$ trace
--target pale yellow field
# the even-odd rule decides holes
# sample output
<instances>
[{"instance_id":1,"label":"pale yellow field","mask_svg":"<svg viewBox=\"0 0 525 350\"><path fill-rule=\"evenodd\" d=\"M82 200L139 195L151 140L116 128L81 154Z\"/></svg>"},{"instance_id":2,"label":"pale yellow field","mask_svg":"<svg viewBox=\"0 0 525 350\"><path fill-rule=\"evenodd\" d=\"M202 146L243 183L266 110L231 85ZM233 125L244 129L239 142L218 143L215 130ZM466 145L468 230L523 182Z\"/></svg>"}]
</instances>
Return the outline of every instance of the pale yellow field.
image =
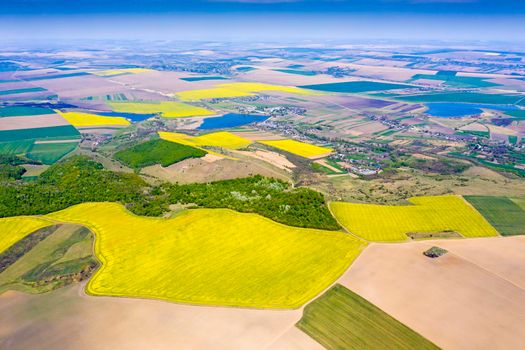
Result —
<instances>
[{"instance_id":1,"label":"pale yellow field","mask_svg":"<svg viewBox=\"0 0 525 350\"><path fill-rule=\"evenodd\" d=\"M136 74L139 73L143 73L154 72L155 70L143 68L127 68L123 69L119 69L107 70L95 72L91 73L100 76L111 76L123 74L128 73Z\"/></svg>"},{"instance_id":2,"label":"pale yellow field","mask_svg":"<svg viewBox=\"0 0 525 350\"><path fill-rule=\"evenodd\" d=\"M214 112L204 108L179 102L166 101L152 102L121 102L109 101L111 102L106 102L115 112L151 114L160 113L162 117L171 118L197 116L206 116L215 114Z\"/></svg>"},{"instance_id":3,"label":"pale yellow field","mask_svg":"<svg viewBox=\"0 0 525 350\"><path fill-rule=\"evenodd\" d=\"M455 231L466 237L498 236L498 232L486 221L482 215L478 212L460 196L429 196L425 197L413 197L408 200L415 205L405 205L395 206L334 202L330 204L330 209L338 221L350 232L369 241L399 241L408 240L407 233L413 233Z\"/></svg>"},{"instance_id":4,"label":"pale yellow field","mask_svg":"<svg viewBox=\"0 0 525 350\"><path fill-rule=\"evenodd\" d=\"M246 147L252 143L251 141L228 132L216 132L194 137L186 134L170 132L159 132L160 138L169 141L183 144L191 146L203 146L220 147L230 149L238 149Z\"/></svg>"},{"instance_id":5,"label":"pale yellow field","mask_svg":"<svg viewBox=\"0 0 525 350\"><path fill-rule=\"evenodd\" d=\"M0 254L18 241L33 232L39 229L54 224L50 221L42 218L34 217L13 217L9 218L4 218L0 219Z\"/></svg>"},{"instance_id":6,"label":"pale yellow field","mask_svg":"<svg viewBox=\"0 0 525 350\"><path fill-rule=\"evenodd\" d=\"M313 158L328 154L334 151L330 148L318 146L294 140L262 140L258 142L281 150L307 158Z\"/></svg>"},{"instance_id":7,"label":"pale yellow field","mask_svg":"<svg viewBox=\"0 0 525 350\"><path fill-rule=\"evenodd\" d=\"M84 127L104 125L125 126L130 125L130 122L126 119L122 117L116 117L102 116L94 114L87 113L71 112L65 112L55 111L59 114L65 119L72 125L76 127Z\"/></svg>"},{"instance_id":8,"label":"pale yellow field","mask_svg":"<svg viewBox=\"0 0 525 350\"><path fill-rule=\"evenodd\" d=\"M99 295L154 298L186 303L264 308L294 308L302 305L327 287L344 272L364 247L364 242L342 232L297 228L279 224L255 214L245 214L223 209L202 209L188 210L171 219L142 217L131 214L122 205L114 203L85 203L47 216L55 220L85 225L95 233L95 254L102 263L101 267L89 282L87 290L90 294Z\"/></svg>"},{"instance_id":9,"label":"pale yellow field","mask_svg":"<svg viewBox=\"0 0 525 350\"><path fill-rule=\"evenodd\" d=\"M259 83L243 82L220 84L213 88L209 89L191 90L179 92L174 95L182 100L196 100L216 98L228 98L235 97L252 96L259 92L270 91L275 91L306 95L314 95L319 93L291 86L283 86Z\"/></svg>"}]
</instances>

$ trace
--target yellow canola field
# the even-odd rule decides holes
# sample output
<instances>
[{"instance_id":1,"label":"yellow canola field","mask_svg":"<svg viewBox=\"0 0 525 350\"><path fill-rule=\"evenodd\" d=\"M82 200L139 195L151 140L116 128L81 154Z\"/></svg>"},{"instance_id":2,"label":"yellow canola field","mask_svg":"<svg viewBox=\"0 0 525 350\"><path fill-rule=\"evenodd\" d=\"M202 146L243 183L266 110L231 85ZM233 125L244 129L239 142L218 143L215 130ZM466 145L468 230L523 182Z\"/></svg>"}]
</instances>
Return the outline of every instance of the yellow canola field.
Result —
<instances>
[{"instance_id":1,"label":"yellow canola field","mask_svg":"<svg viewBox=\"0 0 525 350\"><path fill-rule=\"evenodd\" d=\"M159 132L160 138L169 141L196 147L203 146L220 147L230 149L238 149L246 147L253 142L249 140L228 132L216 132L194 137L186 134L170 132Z\"/></svg>"},{"instance_id":2,"label":"yellow canola field","mask_svg":"<svg viewBox=\"0 0 525 350\"><path fill-rule=\"evenodd\" d=\"M291 227L279 224L255 214L245 214L223 209L200 209L188 210L171 219L142 217L131 214L122 205L114 203L84 203L47 216L55 220L85 225L95 233L95 254L103 264L87 285L87 292L96 295L155 298L184 303L265 308L295 308L302 305L326 288L342 274L365 246L364 242L344 233Z\"/></svg>"},{"instance_id":3,"label":"yellow canola field","mask_svg":"<svg viewBox=\"0 0 525 350\"><path fill-rule=\"evenodd\" d=\"M0 218L0 254L3 252L15 243L35 231L46 226L50 226L54 223L43 218L33 217L24 217Z\"/></svg>"},{"instance_id":4,"label":"yellow canola field","mask_svg":"<svg viewBox=\"0 0 525 350\"><path fill-rule=\"evenodd\" d=\"M59 114L65 119L72 125L76 127L81 127L100 126L104 125L111 126L124 126L131 125L129 121L122 117L114 117L95 115L97 114L74 112L67 112L55 111Z\"/></svg>"},{"instance_id":5,"label":"yellow canola field","mask_svg":"<svg viewBox=\"0 0 525 350\"><path fill-rule=\"evenodd\" d=\"M483 216L460 196L427 196L425 197L413 197L408 200L414 205L395 206L334 202L330 204L330 209L338 221L342 225L350 232L369 241L400 241L408 239L406 233L425 233L449 231L455 231L466 237L476 237L497 236L498 232L485 220Z\"/></svg>"},{"instance_id":6,"label":"yellow canola field","mask_svg":"<svg viewBox=\"0 0 525 350\"><path fill-rule=\"evenodd\" d=\"M333 151L331 148L323 147L318 146L294 140L262 140L257 142L294 154L302 157L309 158L314 158L329 154Z\"/></svg>"},{"instance_id":7,"label":"yellow canola field","mask_svg":"<svg viewBox=\"0 0 525 350\"><path fill-rule=\"evenodd\" d=\"M149 102L133 102L111 101L107 103L113 111L117 112L126 113L153 114L159 113L163 116L161 117L170 118L214 115L214 112L204 108L187 104L185 103L169 101Z\"/></svg>"},{"instance_id":8,"label":"yellow canola field","mask_svg":"<svg viewBox=\"0 0 525 350\"><path fill-rule=\"evenodd\" d=\"M238 82L234 83L229 83L216 85L216 87L208 89L190 90L179 92L173 95L184 101L218 98L228 98L249 96L253 96L257 93L267 91L274 91L298 94L307 95L314 95L319 93L291 86L283 86L259 83L247 82Z\"/></svg>"},{"instance_id":9,"label":"yellow canola field","mask_svg":"<svg viewBox=\"0 0 525 350\"><path fill-rule=\"evenodd\" d=\"M126 68L124 69L116 69L93 72L93 74L106 77L107 76L111 76L129 73L133 74L142 73L155 72L155 70L143 68Z\"/></svg>"},{"instance_id":10,"label":"yellow canola field","mask_svg":"<svg viewBox=\"0 0 525 350\"><path fill-rule=\"evenodd\" d=\"M202 107L193 106L185 103L169 101L136 102L109 101L111 102L106 102L114 112L129 113L137 113L148 114L161 113L164 118L174 118L187 117L211 115L216 114L214 112Z\"/></svg>"}]
</instances>

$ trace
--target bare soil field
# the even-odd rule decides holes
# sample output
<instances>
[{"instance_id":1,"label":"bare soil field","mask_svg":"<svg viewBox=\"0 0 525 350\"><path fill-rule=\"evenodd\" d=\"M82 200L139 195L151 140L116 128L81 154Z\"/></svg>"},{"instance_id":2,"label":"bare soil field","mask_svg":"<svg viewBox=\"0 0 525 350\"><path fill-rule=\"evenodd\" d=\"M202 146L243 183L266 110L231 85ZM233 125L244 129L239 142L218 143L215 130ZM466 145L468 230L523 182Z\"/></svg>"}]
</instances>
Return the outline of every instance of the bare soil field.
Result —
<instances>
[{"instance_id":1,"label":"bare soil field","mask_svg":"<svg viewBox=\"0 0 525 350\"><path fill-rule=\"evenodd\" d=\"M479 131L485 132L489 130L488 129L487 126L477 122L475 122L463 126L459 128L460 130Z\"/></svg>"},{"instance_id":2,"label":"bare soil field","mask_svg":"<svg viewBox=\"0 0 525 350\"><path fill-rule=\"evenodd\" d=\"M525 237L496 238L427 241L399 244L373 244L368 247L339 281L389 314L443 348L450 349L516 349L525 347L525 273L522 267L525 256ZM421 253L434 245L447 249L449 253L434 260L426 257Z\"/></svg>"},{"instance_id":3,"label":"bare soil field","mask_svg":"<svg viewBox=\"0 0 525 350\"><path fill-rule=\"evenodd\" d=\"M495 171L492 170L484 167L478 166L473 166L463 172L463 175L475 177L491 178L500 180L504 179L504 176Z\"/></svg>"},{"instance_id":4,"label":"bare soil field","mask_svg":"<svg viewBox=\"0 0 525 350\"><path fill-rule=\"evenodd\" d=\"M455 132L455 130L441 125L432 125L432 124L426 126L426 129L432 132L438 132L444 134L453 135Z\"/></svg>"},{"instance_id":5,"label":"bare soil field","mask_svg":"<svg viewBox=\"0 0 525 350\"><path fill-rule=\"evenodd\" d=\"M21 81L18 81L14 82L8 82L0 83L0 89L1 91L10 90L20 89L37 87L39 87L34 84L28 83L30 82ZM5 79L8 80L10 79Z\"/></svg>"},{"instance_id":6,"label":"bare soil field","mask_svg":"<svg viewBox=\"0 0 525 350\"><path fill-rule=\"evenodd\" d=\"M366 98L354 96L342 96L327 95L323 96L313 96L309 99L313 101L339 105L345 108L358 110L370 108L375 108L379 109L396 104L395 102L371 98Z\"/></svg>"},{"instance_id":7,"label":"bare soil field","mask_svg":"<svg viewBox=\"0 0 525 350\"><path fill-rule=\"evenodd\" d=\"M525 121L521 121L516 124L509 126L509 129L511 129L515 131L521 135L525 135Z\"/></svg>"},{"instance_id":8,"label":"bare soil field","mask_svg":"<svg viewBox=\"0 0 525 350\"><path fill-rule=\"evenodd\" d=\"M35 99L44 99L48 96L53 95L52 91L43 90L45 91L36 91L32 92L18 93L2 95L0 97L0 101L23 101Z\"/></svg>"},{"instance_id":9,"label":"bare soil field","mask_svg":"<svg viewBox=\"0 0 525 350\"><path fill-rule=\"evenodd\" d=\"M383 131L389 128L383 124L379 122L373 121L366 123L358 126L352 129L353 131L357 132L361 135L362 134L371 134Z\"/></svg>"},{"instance_id":10,"label":"bare soil field","mask_svg":"<svg viewBox=\"0 0 525 350\"><path fill-rule=\"evenodd\" d=\"M282 311L190 306L151 300L85 296L83 292L83 284L78 284L41 295L29 295L17 292L7 292L0 296L0 348L7 350L48 349L84 350L97 349L113 349L249 349L264 349L275 343L279 344L278 339L284 335L283 341L295 343L298 349L318 349L319 345L307 336L295 336L286 334L302 316L302 310L290 310Z\"/></svg>"},{"instance_id":11,"label":"bare soil field","mask_svg":"<svg viewBox=\"0 0 525 350\"><path fill-rule=\"evenodd\" d=\"M112 135L119 131L119 129L124 128L126 127L124 126L112 126L108 128L109 127L99 126L94 126L90 127L77 127L77 128L81 133L86 134L107 135Z\"/></svg>"},{"instance_id":12,"label":"bare soil field","mask_svg":"<svg viewBox=\"0 0 525 350\"><path fill-rule=\"evenodd\" d=\"M24 78L38 77L40 76L51 75L55 73L59 73L60 71L54 68L40 68L42 69L37 69L26 71L18 71L13 74L14 77L23 79Z\"/></svg>"},{"instance_id":13,"label":"bare soil field","mask_svg":"<svg viewBox=\"0 0 525 350\"><path fill-rule=\"evenodd\" d=\"M64 118L57 114L46 114L44 115L27 116L17 117L8 117L0 118L0 130L14 130L32 128L50 127L55 126L70 125Z\"/></svg>"},{"instance_id":14,"label":"bare soil field","mask_svg":"<svg viewBox=\"0 0 525 350\"><path fill-rule=\"evenodd\" d=\"M438 80L426 79L418 79L413 81L416 85L417 84L428 86L437 87L443 85L443 81Z\"/></svg>"},{"instance_id":15,"label":"bare soil field","mask_svg":"<svg viewBox=\"0 0 525 350\"><path fill-rule=\"evenodd\" d=\"M228 82L224 80L219 81L207 80L190 82L179 79L190 76L188 73L174 72L165 72L155 71L141 74L131 74L123 75L107 78L111 81L130 86L137 89L144 89L153 91L157 91L164 94L168 94L187 90L211 88L218 83Z\"/></svg>"},{"instance_id":16,"label":"bare soil field","mask_svg":"<svg viewBox=\"0 0 525 350\"><path fill-rule=\"evenodd\" d=\"M309 85L316 84L338 82L342 80L326 75L322 74L310 76L291 74L275 71L271 69L257 69L259 70L250 71L245 73L241 76L238 77L240 81L247 81L253 82L253 81L270 84L290 86Z\"/></svg>"},{"instance_id":17,"label":"bare soil field","mask_svg":"<svg viewBox=\"0 0 525 350\"><path fill-rule=\"evenodd\" d=\"M233 153L255 158L269 163L283 170L290 171L297 166L289 161L286 157L278 153L270 151L257 150L255 151L232 151Z\"/></svg>"},{"instance_id":18,"label":"bare soil field","mask_svg":"<svg viewBox=\"0 0 525 350\"><path fill-rule=\"evenodd\" d=\"M433 74L436 72L432 70L420 69L413 69L402 67L397 67L383 66L379 70L377 66L356 64L354 63L337 63L337 65L351 68L356 70L355 74L361 76L378 79L383 79L397 81L404 81L409 79L413 76L417 74ZM333 64L328 64L333 66Z\"/></svg>"},{"instance_id":19,"label":"bare soil field","mask_svg":"<svg viewBox=\"0 0 525 350\"><path fill-rule=\"evenodd\" d=\"M493 133L503 135L517 135L517 132L514 130L504 127L492 125L489 125L488 127L491 133Z\"/></svg>"},{"instance_id":20,"label":"bare soil field","mask_svg":"<svg viewBox=\"0 0 525 350\"><path fill-rule=\"evenodd\" d=\"M390 67L402 67L406 66L409 62L401 61L384 59L370 58L364 58L354 62L356 64L370 66L381 67L381 68L385 66Z\"/></svg>"},{"instance_id":21,"label":"bare soil field","mask_svg":"<svg viewBox=\"0 0 525 350\"><path fill-rule=\"evenodd\" d=\"M113 83L104 78L92 75L86 75L84 76L78 76L38 81L38 85L56 93L62 98L81 98L91 96L97 96L109 94L125 93L128 89L123 86L116 83Z\"/></svg>"},{"instance_id":22,"label":"bare soil field","mask_svg":"<svg viewBox=\"0 0 525 350\"><path fill-rule=\"evenodd\" d=\"M163 167L159 165L150 166L142 169L142 173L148 175L164 180L172 182L185 183L199 182L200 183L230 179L242 177L246 177L259 174L265 176L278 178L287 180L287 178L277 171L273 171L268 167L253 163L240 160L222 159L211 161L201 158L190 158L167 167Z\"/></svg>"}]
</instances>

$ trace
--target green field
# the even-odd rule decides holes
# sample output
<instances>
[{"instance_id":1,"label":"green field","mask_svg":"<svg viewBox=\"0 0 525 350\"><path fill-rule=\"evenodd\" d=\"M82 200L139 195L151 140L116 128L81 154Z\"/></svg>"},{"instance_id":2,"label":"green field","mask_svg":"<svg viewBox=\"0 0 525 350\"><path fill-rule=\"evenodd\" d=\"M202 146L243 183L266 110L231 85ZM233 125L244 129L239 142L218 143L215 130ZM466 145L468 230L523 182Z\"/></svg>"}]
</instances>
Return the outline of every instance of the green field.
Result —
<instances>
[{"instance_id":1,"label":"green field","mask_svg":"<svg viewBox=\"0 0 525 350\"><path fill-rule=\"evenodd\" d=\"M471 92L446 92L444 93L437 93L413 95L408 96L400 95L394 97L395 99L410 102L455 102L474 103L497 104L517 104L525 106L525 96L523 95L488 94Z\"/></svg>"},{"instance_id":2,"label":"green field","mask_svg":"<svg viewBox=\"0 0 525 350\"><path fill-rule=\"evenodd\" d=\"M25 140L46 139L57 139L55 140L64 139L80 139L80 134L77 129L70 125L66 125L62 126L58 126L38 128L25 129L11 130L4 130L0 131L0 143L4 142Z\"/></svg>"},{"instance_id":3,"label":"green field","mask_svg":"<svg viewBox=\"0 0 525 350\"><path fill-rule=\"evenodd\" d=\"M46 89L39 87L36 87L32 88L26 88L16 89L6 90L0 91L0 95L20 94L23 93L37 92L46 91Z\"/></svg>"},{"instance_id":4,"label":"green field","mask_svg":"<svg viewBox=\"0 0 525 350\"><path fill-rule=\"evenodd\" d=\"M180 78L181 80L191 82L199 81L218 80L226 80L230 79L222 76L200 76L198 77L188 77Z\"/></svg>"},{"instance_id":5,"label":"green field","mask_svg":"<svg viewBox=\"0 0 525 350\"><path fill-rule=\"evenodd\" d=\"M437 80L442 81L448 86L456 88L484 88L488 87L499 86L499 84L494 83L486 81L487 78L471 77L461 76L442 74L433 75L427 74L416 74L409 80L407 82L412 82L419 79L433 80Z\"/></svg>"},{"instance_id":6,"label":"green field","mask_svg":"<svg viewBox=\"0 0 525 350\"><path fill-rule=\"evenodd\" d=\"M317 75L317 72L313 71L307 71L295 69L273 69L273 71L281 72L283 73L299 75L308 76L312 76Z\"/></svg>"},{"instance_id":7,"label":"green field","mask_svg":"<svg viewBox=\"0 0 525 350\"><path fill-rule=\"evenodd\" d=\"M412 205L383 205L334 202L329 205L336 219L350 232L370 241L402 241L407 239L407 234L436 233L451 231L456 232L465 237L474 237L497 236L498 232L475 210L462 198L458 196L428 196L424 197L414 197L409 199Z\"/></svg>"},{"instance_id":8,"label":"green field","mask_svg":"<svg viewBox=\"0 0 525 350\"><path fill-rule=\"evenodd\" d=\"M58 79L74 77L81 76L89 75L89 73L81 72L75 72L73 73L68 73L51 75L37 76L24 78L23 80L26 81L34 81L43 80Z\"/></svg>"},{"instance_id":9,"label":"green field","mask_svg":"<svg viewBox=\"0 0 525 350\"><path fill-rule=\"evenodd\" d=\"M300 88L309 89L328 92L349 93L357 93L373 91L379 91L400 89L413 88L416 86L404 84L385 83L370 81L350 81L352 82L330 83L299 86Z\"/></svg>"},{"instance_id":10,"label":"green field","mask_svg":"<svg viewBox=\"0 0 525 350\"><path fill-rule=\"evenodd\" d=\"M463 134L467 134L479 137L483 137L488 138L490 137L490 132L488 131L467 130L460 130L460 131L456 133L454 133L458 135Z\"/></svg>"},{"instance_id":11,"label":"green field","mask_svg":"<svg viewBox=\"0 0 525 350\"><path fill-rule=\"evenodd\" d=\"M0 108L0 117L4 117L27 116L40 115L51 114L55 114L51 109L38 107L11 106L7 107Z\"/></svg>"},{"instance_id":12,"label":"green field","mask_svg":"<svg viewBox=\"0 0 525 350\"><path fill-rule=\"evenodd\" d=\"M87 278L97 265L93 257L93 238L91 233L85 228L75 225L68 224L64 225L56 225L41 229L38 233L46 230L42 236L31 243L32 234L2 253L0 257L0 265L8 259L10 264L0 273L0 293L9 289L27 292L39 293L51 290Z\"/></svg>"},{"instance_id":13,"label":"green field","mask_svg":"<svg viewBox=\"0 0 525 350\"><path fill-rule=\"evenodd\" d=\"M256 68L248 66L241 66L243 67L238 67L237 66L236 71L241 72L247 72L251 71L256 70Z\"/></svg>"},{"instance_id":14,"label":"green field","mask_svg":"<svg viewBox=\"0 0 525 350\"><path fill-rule=\"evenodd\" d=\"M522 210L524 210L525 212L525 197L521 197L523 198L512 198L512 201L522 208Z\"/></svg>"},{"instance_id":15,"label":"green field","mask_svg":"<svg viewBox=\"0 0 525 350\"><path fill-rule=\"evenodd\" d=\"M296 326L328 349L374 349L383 350L390 349L394 350L407 349L439 349L436 345L381 310L363 298L341 285L337 284L317 299L306 306L302 317Z\"/></svg>"},{"instance_id":16,"label":"green field","mask_svg":"<svg viewBox=\"0 0 525 350\"><path fill-rule=\"evenodd\" d=\"M42 162L44 164L50 165L54 163L69 153L75 150L78 145L78 142L61 142L57 143L45 143L33 144L29 150L26 156L30 159Z\"/></svg>"},{"instance_id":17,"label":"green field","mask_svg":"<svg viewBox=\"0 0 525 350\"><path fill-rule=\"evenodd\" d=\"M510 111L506 111L505 113L506 115L514 117L519 120L525 120L525 110L514 110Z\"/></svg>"},{"instance_id":18,"label":"green field","mask_svg":"<svg viewBox=\"0 0 525 350\"><path fill-rule=\"evenodd\" d=\"M502 164L490 162L472 155L465 155L461 153L457 152L450 152L449 155L455 157L453 158L466 159L472 161L472 162L481 164L487 167L498 171L507 172L513 173L521 177L525 177L525 170L515 167L511 164Z\"/></svg>"},{"instance_id":19,"label":"green field","mask_svg":"<svg viewBox=\"0 0 525 350\"><path fill-rule=\"evenodd\" d=\"M476 196L465 196L465 199L470 203L504 236L517 235L525 234L525 211L514 201L506 197Z\"/></svg>"},{"instance_id":20,"label":"green field","mask_svg":"<svg viewBox=\"0 0 525 350\"><path fill-rule=\"evenodd\" d=\"M203 150L189 146L158 139L143 143L139 144L127 149L120 151L115 154L115 158L127 165L136 169L152 165L159 164L165 167L188 158L198 158L203 156L207 153Z\"/></svg>"},{"instance_id":21,"label":"green field","mask_svg":"<svg viewBox=\"0 0 525 350\"><path fill-rule=\"evenodd\" d=\"M31 140L22 140L20 141L4 142L0 143L0 154L15 155L24 155L28 152L34 142Z\"/></svg>"}]
</instances>

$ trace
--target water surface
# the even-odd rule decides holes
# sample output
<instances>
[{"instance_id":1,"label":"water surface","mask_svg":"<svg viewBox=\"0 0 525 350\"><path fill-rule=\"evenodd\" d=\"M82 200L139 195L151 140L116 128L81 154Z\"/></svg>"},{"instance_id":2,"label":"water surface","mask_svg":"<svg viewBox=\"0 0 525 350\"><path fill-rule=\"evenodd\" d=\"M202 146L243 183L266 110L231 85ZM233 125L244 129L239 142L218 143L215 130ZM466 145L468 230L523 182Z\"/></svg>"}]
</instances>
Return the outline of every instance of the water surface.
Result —
<instances>
[{"instance_id":1,"label":"water surface","mask_svg":"<svg viewBox=\"0 0 525 350\"><path fill-rule=\"evenodd\" d=\"M205 118L203 122L198 128L203 130L210 129L230 128L235 127L246 125L251 123L260 122L267 120L270 117L265 115L245 114L230 113L217 117L213 117Z\"/></svg>"}]
</instances>

